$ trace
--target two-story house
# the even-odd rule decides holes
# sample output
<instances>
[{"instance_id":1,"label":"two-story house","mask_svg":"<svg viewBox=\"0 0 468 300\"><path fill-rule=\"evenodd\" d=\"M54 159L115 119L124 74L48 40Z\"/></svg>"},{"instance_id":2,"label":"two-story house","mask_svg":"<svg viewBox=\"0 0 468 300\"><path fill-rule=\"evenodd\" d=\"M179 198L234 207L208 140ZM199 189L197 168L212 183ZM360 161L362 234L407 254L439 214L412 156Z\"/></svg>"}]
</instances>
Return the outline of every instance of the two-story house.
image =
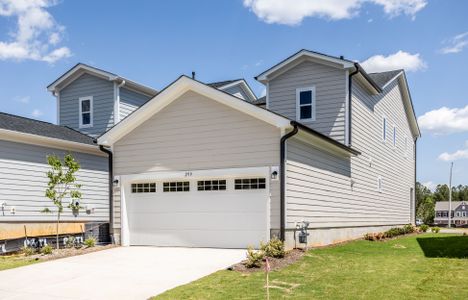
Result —
<instances>
[{"instance_id":1,"label":"two-story house","mask_svg":"<svg viewBox=\"0 0 468 300\"><path fill-rule=\"evenodd\" d=\"M452 201L451 206L451 226L464 226L468 225L468 204L464 201ZM449 217L449 210L450 210L448 201L440 201L436 202L435 209L435 214L434 223L437 225L447 226Z\"/></svg>"},{"instance_id":2,"label":"two-story house","mask_svg":"<svg viewBox=\"0 0 468 300\"><path fill-rule=\"evenodd\" d=\"M276 235L285 240L288 247L293 247L297 239L297 229L304 221L309 223L309 245L323 245L358 237L365 233L414 222L414 197L416 154L416 141L420 135L404 70L367 74L358 63L306 50L302 50L255 77L266 86L266 97L257 99L243 79L207 84L183 75L159 92L108 72L80 64L62 76L47 88L57 96L58 123L96 138L97 147L108 155L111 186L109 214L115 240L123 245L144 245L245 248Z\"/></svg>"}]
</instances>

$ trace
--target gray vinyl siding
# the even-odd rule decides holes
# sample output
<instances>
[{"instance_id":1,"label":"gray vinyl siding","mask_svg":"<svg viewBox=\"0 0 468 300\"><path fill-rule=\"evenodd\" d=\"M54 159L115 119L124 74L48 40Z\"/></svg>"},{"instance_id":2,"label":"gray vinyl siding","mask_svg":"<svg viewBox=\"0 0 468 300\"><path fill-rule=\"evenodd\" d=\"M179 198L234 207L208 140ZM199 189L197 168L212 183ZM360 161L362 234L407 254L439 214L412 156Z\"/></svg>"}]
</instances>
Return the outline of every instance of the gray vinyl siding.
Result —
<instances>
[{"instance_id":1,"label":"gray vinyl siding","mask_svg":"<svg viewBox=\"0 0 468 300\"><path fill-rule=\"evenodd\" d=\"M414 165L411 133L404 109L398 84L394 82L380 95L372 96L360 85L353 86L352 109L352 146L363 154L351 158L335 155L316 148L305 142L292 138L287 147L287 228L293 228L295 223L304 220L311 221L311 228L396 225L410 223L412 219L410 188L414 188ZM387 132L387 143L382 143L382 115L386 115L388 121ZM391 137L394 123L397 128L397 148L393 147ZM377 186L378 175L383 178L383 191L379 192ZM408 150L405 158L404 141L405 134L408 138Z\"/></svg>"},{"instance_id":2,"label":"gray vinyl siding","mask_svg":"<svg viewBox=\"0 0 468 300\"><path fill-rule=\"evenodd\" d=\"M224 91L230 94L247 101L250 101L250 99L248 95L246 93L240 86L241 85L237 85L233 86L223 90Z\"/></svg>"},{"instance_id":3,"label":"gray vinyl siding","mask_svg":"<svg viewBox=\"0 0 468 300\"><path fill-rule=\"evenodd\" d=\"M0 222L31 222L52 221L56 219L56 214L40 213L46 207L55 212L55 207L50 200L44 196L48 180L46 173L49 169L46 160L46 155L55 154L63 157L66 151L62 150L33 145L0 140L0 202L6 202L5 214L0 214ZM85 153L72 153L82 167L77 174L77 182L83 185L81 189L83 196L81 203L83 207L87 204L92 205L95 209L95 213L88 215L83 210L78 217L74 217L69 209L65 208L61 218L64 221L107 221L109 217L108 179L107 158ZM13 206L16 210L15 214L10 213ZM65 199L64 203L68 204L69 200Z\"/></svg>"},{"instance_id":4,"label":"gray vinyl siding","mask_svg":"<svg viewBox=\"0 0 468 300\"><path fill-rule=\"evenodd\" d=\"M120 87L120 107L119 111L120 115L120 120L122 120L131 113L152 98L152 97L133 91L128 89L124 87Z\"/></svg>"},{"instance_id":5,"label":"gray vinyl siding","mask_svg":"<svg viewBox=\"0 0 468 300\"><path fill-rule=\"evenodd\" d=\"M133 174L154 171L215 169L270 166L279 166L279 144L280 130L255 118L193 92L187 92L151 118L125 136L114 145L114 167L115 175ZM270 184L271 194L271 225L274 229L279 227L279 182L274 180ZM120 227L117 216L115 227ZM121 204L116 204L119 209Z\"/></svg>"},{"instance_id":6,"label":"gray vinyl siding","mask_svg":"<svg viewBox=\"0 0 468 300\"><path fill-rule=\"evenodd\" d=\"M347 79L345 71L340 69L309 61L305 61L269 81L268 86L268 108L273 111L285 116L296 121L296 89L301 88L315 86L316 92L316 121L302 121L302 123L326 135L344 143L345 139L345 119L346 83Z\"/></svg>"},{"instance_id":7,"label":"gray vinyl siding","mask_svg":"<svg viewBox=\"0 0 468 300\"><path fill-rule=\"evenodd\" d=\"M114 120L114 83L104 79L85 73L71 83L60 91L59 101L60 109L59 124L67 126L92 136L98 136L113 126ZM79 128L79 97L93 96L93 126L89 128Z\"/></svg>"}]
</instances>

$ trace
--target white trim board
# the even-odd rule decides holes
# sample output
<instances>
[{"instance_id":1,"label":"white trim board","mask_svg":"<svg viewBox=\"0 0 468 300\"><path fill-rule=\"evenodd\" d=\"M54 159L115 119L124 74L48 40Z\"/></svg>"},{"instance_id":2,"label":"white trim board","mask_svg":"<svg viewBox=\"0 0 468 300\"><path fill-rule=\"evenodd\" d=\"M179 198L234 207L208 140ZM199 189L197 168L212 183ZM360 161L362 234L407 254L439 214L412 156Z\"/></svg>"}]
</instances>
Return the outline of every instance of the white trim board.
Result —
<instances>
[{"instance_id":1,"label":"white trim board","mask_svg":"<svg viewBox=\"0 0 468 300\"><path fill-rule=\"evenodd\" d=\"M241 101L236 97L201 83L186 76L182 76L141 107L98 138L98 144L108 146L110 146L154 115L188 91L193 91L201 95L237 110L245 113L279 128L291 128L290 120L244 101Z\"/></svg>"}]
</instances>

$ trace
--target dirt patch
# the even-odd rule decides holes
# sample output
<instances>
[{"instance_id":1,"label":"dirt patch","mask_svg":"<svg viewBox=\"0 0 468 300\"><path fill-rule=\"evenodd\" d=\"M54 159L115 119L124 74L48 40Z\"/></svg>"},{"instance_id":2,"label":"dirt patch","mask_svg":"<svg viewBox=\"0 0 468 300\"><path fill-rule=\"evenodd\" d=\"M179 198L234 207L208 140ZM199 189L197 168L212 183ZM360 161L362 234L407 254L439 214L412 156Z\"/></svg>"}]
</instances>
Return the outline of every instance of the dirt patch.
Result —
<instances>
[{"instance_id":1,"label":"dirt patch","mask_svg":"<svg viewBox=\"0 0 468 300\"><path fill-rule=\"evenodd\" d=\"M36 254L28 256L21 255L21 259L29 259L43 261L47 261L52 260L69 257L79 255L100 251L116 247L116 245L96 245L98 246L90 247L74 248L54 249L52 254L45 255L41 254Z\"/></svg>"},{"instance_id":2,"label":"dirt patch","mask_svg":"<svg viewBox=\"0 0 468 300\"><path fill-rule=\"evenodd\" d=\"M286 252L285 257L281 258L268 258L271 270L278 270L283 268L289 265L294 263L304 256L305 252L300 249L294 249ZM245 261L243 261L228 268L230 270L237 271L243 273L250 273L257 272L265 270L264 263L261 268L247 268L244 264Z\"/></svg>"}]
</instances>

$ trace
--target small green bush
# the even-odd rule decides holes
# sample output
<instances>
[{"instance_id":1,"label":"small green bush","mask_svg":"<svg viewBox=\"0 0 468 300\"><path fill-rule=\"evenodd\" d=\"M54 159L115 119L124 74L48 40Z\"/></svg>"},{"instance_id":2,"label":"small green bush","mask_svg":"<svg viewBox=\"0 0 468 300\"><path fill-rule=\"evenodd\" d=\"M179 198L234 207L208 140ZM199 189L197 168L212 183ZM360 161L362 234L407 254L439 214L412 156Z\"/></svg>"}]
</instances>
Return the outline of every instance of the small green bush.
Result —
<instances>
[{"instance_id":1,"label":"small green bush","mask_svg":"<svg viewBox=\"0 0 468 300\"><path fill-rule=\"evenodd\" d=\"M284 243L279 239L275 237L274 237L267 243L266 244L260 243L260 250L264 252L265 256L275 258L282 258L285 256Z\"/></svg>"},{"instance_id":2,"label":"small green bush","mask_svg":"<svg viewBox=\"0 0 468 300\"><path fill-rule=\"evenodd\" d=\"M247 256L246 254L247 259L245 263L245 266L248 268L260 268L262 264L263 259L265 255L263 251L257 251L255 250L251 247L249 247L247 251Z\"/></svg>"},{"instance_id":3,"label":"small green bush","mask_svg":"<svg viewBox=\"0 0 468 300\"><path fill-rule=\"evenodd\" d=\"M439 233L440 229L439 227L432 227L431 230L433 233Z\"/></svg>"},{"instance_id":4,"label":"small green bush","mask_svg":"<svg viewBox=\"0 0 468 300\"><path fill-rule=\"evenodd\" d=\"M52 254L53 250L52 246L48 245L46 245L42 247L40 251L41 253L41 254L45 255L49 255Z\"/></svg>"},{"instance_id":5,"label":"small green bush","mask_svg":"<svg viewBox=\"0 0 468 300\"><path fill-rule=\"evenodd\" d=\"M96 244L96 238L92 237L87 238L84 242L84 243L86 246L86 247L90 248L95 246Z\"/></svg>"},{"instance_id":6,"label":"small green bush","mask_svg":"<svg viewBox=\"0 0 468 300\"><path fill-rule=\"evenodd\" d=\"M414 225L408 224L404 226L403 229L405 233L405 234L414 233L416 229L414 229L416 228L412 226Z\"/></svg>"},{"instance_id":7,"label":"small green bush","mask_svg":"<svg viewBox=\"0 0 468 300\"><path fill-rule=\"evenodd\" d=\"M30 256L35 254L36 253L36 249L33 248L28 246L25 246L21 248L21 252L26 256Z\"/></svg>"},{"instance_id":8,"label":"small green bush","mask_svg":"<svg viewBox=\"0 0 468 300\"><path fill-rule=\"evenodd\" d=\"M429 228L429 226L425 224L423 224L420 226L420 230L423 232L427 232Z\"/></svg>"}]
</instances>

